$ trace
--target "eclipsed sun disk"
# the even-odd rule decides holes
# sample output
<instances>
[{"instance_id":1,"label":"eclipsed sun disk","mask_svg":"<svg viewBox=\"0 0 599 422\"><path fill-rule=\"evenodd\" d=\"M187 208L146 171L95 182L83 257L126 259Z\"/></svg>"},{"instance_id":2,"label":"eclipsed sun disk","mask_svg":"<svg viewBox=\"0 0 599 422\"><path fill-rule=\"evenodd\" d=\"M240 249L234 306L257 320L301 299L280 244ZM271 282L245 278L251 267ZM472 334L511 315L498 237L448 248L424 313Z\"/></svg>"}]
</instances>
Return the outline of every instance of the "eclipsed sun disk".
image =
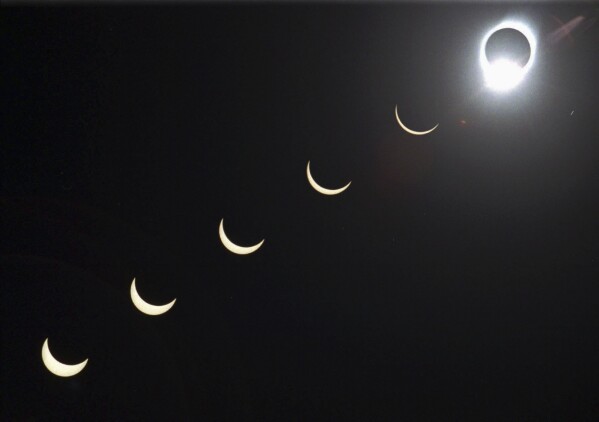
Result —
<instances>
[{"instance_id":1,"label":"eclipsed sun disk","mask_svg":"<svg viewBox=\"0 0 599 422\"><path fill-rule=\"evenodd\" d=\"M141 312L147 315L155 316L160 315L165 313L172 308L176 301L174 298L170 303L163 305L153 305L143 300L138 293L136 287L136 281L134 277L130 289L130 293L131 299L135 307Z\"/></svg>"},{"instance_id":2,"label":"eclipsed sun disk","mask_svg":"<svg viewBox=\"0 0 599 422\"><path fill-rule=\"evenodd\" d=\"M306 172L308 181L311 186L318 192L325 195L336 195L341 193L347 189L351 185L351 181L344 186L340 188L336 189L328 189L323 187L316 182L313 178L311 174L310 167L310 161L308 161Z\"/></svg>"},{"instance_id":3,"label":"eclipsed sun disk","mask_svg":"<svg viewBox=\"0 0 599 422\"><path fill-rule=\"evenodd\" d=\"M60 362L54 358L50 351L48 342L48 338L44 341L41 354L43 363L49 371L55 375L62 377L70 377L76 375L82 371L85 367L89 359L86 359L80 363L72 365L68 365Z\"/></svg>"},{"instance_id":4,"label":"eclipsed sun disk","mask_svg":"<svg viewBox=\"0 0 599 422\"><path fill-rule=\"evenodd\" d=\"M219 227L219 236L222 243L225 248L231 252L237 254L241 255L245 255L250 254L256 251L261 247L265 240L265 239L256 244L252 246L246 247L240 246L230 241L225 232L224 227L224 218L222 218Z\"/></svg>"},{"instance_id":5,"label":"eclipsed sun disk","mask_svg":"<svg viewBox=\"0 0 599 422\"><path fill-rule=\"evenodd\" d=\"M486 86L495 91L504 92L513 88L519 84L530 70L535 61L537 43L534 35L528 26L520 22L512 21L504 21L493 28L484 36L480 46L479 59L486 85ZM516 63L505 58L500 58L490 63L486 54L486 48L488 40L493 34L502 29L511 29L520 32L528 41L530 49L530 56L527 63L522 67Z\"/></svg>"},{"instance_id":6,"label":"eclipsed sun disk","mask_svg":"<svg viewBox=\"0 0 599 422\"><path fill-rule=\"evenodd\" d=\"M439 125L438 123L432 128L428 130L424 131L416 131L409 128L403 124L399 117L398 112L398 108L396 104L395 111L395 116L398 123L401 128L405 131L413 135L421 136L424 135L428 134L434 131Z\"/></svg>"}]
</instances>

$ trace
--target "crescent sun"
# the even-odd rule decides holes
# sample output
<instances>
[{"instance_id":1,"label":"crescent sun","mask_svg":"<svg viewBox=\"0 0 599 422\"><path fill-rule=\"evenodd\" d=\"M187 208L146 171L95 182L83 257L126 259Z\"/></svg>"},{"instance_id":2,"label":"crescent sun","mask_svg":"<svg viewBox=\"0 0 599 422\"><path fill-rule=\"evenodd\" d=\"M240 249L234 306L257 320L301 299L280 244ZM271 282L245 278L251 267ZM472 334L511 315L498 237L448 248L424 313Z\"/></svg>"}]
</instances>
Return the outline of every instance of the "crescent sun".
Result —
<instances>
[{"instance_id":1,"label":"crescent sun","mask_svg":"<svg viewBox=\"0 0 599 422\"><path fill-rule=\"evenodd\" d=\"M351 185L351 181L344 186L338 189L328 189L321 186L314 180L311 174L310 167L310 161L308 161L306 172L308 181L311 186L318 192L325 195L336 195L341 193L347 189Z\"/></svg>"},{"instance_id":2,"label":"crescent sun","mask_svg":"<svg viewBox=\"0 0 599 422\"><path fill-rule=\"evenodd\" d=\"M255 245L249 247L245 247L237 245L229 240L224 230L224 218L222 218L219 227L219 236L221 241L225 248L232 252L236 254L243 255L251 254L257 250L261 247L265 240L264 239Z\"/></svg>"},{"instance_id":3,"label":"crescent sun","mask_svg":"<svg viewBox=\"0 0 599 422\"><path fill-rule=\"evenodd\" d=\"M43 363L50 372L58 376L63 377L70 377L75 375L79 373L83 370L87 363L89 359L86 359L80 363L74 365L70 365L64 364L55 359L49 350L48 339L47 337L43 345L41 354Z\"/></svg>"},{"instance_id":4,"label":"crescent sun","mask_svg":"<svg viewBox=\"0 0 599 422\"><path fill-rule=\"evenodd\" d=\"M153 305L143 300L140 296L137 291L135 282L136 282L135 278L134 278L131 285L130 291L131 299L135 307L141 312L148 315L154 316L163 314L170 310L175 303L177 299L173 299L170 303L164 305L156 306L158 305Z\"/></svg>"},{"instance_id":5,"label":"crescent sun","mask_svg":"<svg viewBox=\"0 0 599 422\"><path fill-rule=\"evenodd\" d=\"M401 128L405 130L407 132L414 135L425 135L430 133L436 129L439 125L438 123L432 128L428 130L424 131L415 131L410 129L403 124L400 119L398 115L397 105L396 104L395 111L395 116L397 121Z\"/></svg>"}]
</instances>

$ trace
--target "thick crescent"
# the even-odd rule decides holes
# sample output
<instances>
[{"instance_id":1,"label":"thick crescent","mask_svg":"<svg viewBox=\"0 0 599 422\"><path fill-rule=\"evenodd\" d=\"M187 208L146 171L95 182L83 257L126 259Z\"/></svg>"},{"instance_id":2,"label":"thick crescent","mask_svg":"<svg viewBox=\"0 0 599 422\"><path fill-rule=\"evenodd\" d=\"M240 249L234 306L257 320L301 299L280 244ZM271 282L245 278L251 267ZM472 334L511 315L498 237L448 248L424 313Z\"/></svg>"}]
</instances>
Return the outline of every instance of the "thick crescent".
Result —
<instances>
[{"instance_id":1,"label":"thick crescent","mask_svg":"<svg viewBox=\"0 0 599 422\"><path fill-rule=\"evenodd\" d=\"M424 131L415 131L410 129L403 124L400 119L398 115L397 105L396 104L395 111L395 116L397 121L401 128L405 130L407 132L414 135L425 135L430 133L436 129L439 125L438 123L432 128L428 130Z\"/></svg>"},{"instance_id":2,"label":"thick crescent","mask_svg":"<svg viewBox=\"0 0 599 422\"><path fill-rule=\"evenodd\" d=\"M134 305L138 310L145 314L153 316L163 314L172 308L176 301L176 298L167 304L158 306L157 305L153 305L143 300L139 295L137 291L135 282L136 282L135 278L134 278L131 285L130 292L131 298Z\"/></svg>"},{"instance_id":3,"label":"thick crescent","mask_svg":"<svg viewBox=\"0 0 599 422\"><path fill-rule=\"evenodd\" d=\"M346 190L350 185L351 181L343 187L338 189L328 189L321 186L314 180L311 174L310 167L310 161L308 161L306 172L309 183L316 191L322 194L327 195L335 195L340 193Z\"/></svg>"},{"instance_id":4,"label":"thick crescent","mask_svg":"<svg viewBox=\"0 0 599 422\"><path fill-rule=\"evenodd\" d=\"M54 374L61 377L70 377L75 375L79 373L83 370L87 363L89 359L86 359L82 362L74 365L70 365L64 364L55 359L51 353L49 349L48 338L44 342L42 349L41 355L44 364L49 371Z\"/></svg>"},{"instance_id":5,"label":"thick crescent","mask_svg":"<svg viewBox=\"0 0 599 422\"><path fill-rule=\"evenodd\" d=\"M225 233L224 228L224 218L222 218L219 227L219 236L222 243L225 247L227 249L231 252L241 255L245 255L253 253L261 247L265 240L265 238L257 244L249 247L245 247L237 245L230 241Z\"/></svg>"}]
</instances>

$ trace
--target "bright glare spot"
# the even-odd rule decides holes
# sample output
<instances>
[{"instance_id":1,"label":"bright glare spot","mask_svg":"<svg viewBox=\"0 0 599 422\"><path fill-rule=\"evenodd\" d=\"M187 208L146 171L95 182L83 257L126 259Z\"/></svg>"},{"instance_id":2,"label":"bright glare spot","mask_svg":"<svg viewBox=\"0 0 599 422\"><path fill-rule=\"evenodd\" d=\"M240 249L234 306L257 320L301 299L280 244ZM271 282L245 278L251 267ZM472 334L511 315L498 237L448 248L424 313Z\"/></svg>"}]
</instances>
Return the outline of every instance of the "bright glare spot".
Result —
<instances>
[{"instance_id":1,"label":"bright glare spot","mask_svg":"<svg viewBox=\"0 0 599 422\"><path fill-rule=\"evenodd\" d=\"M487 86L492 89L498 91L506 91L514 87L520 83L524 77L524 70L514 62L504 59L500 59L490 64L490 65L486 71L485 76Z\"/></svg>"}]
</instances>

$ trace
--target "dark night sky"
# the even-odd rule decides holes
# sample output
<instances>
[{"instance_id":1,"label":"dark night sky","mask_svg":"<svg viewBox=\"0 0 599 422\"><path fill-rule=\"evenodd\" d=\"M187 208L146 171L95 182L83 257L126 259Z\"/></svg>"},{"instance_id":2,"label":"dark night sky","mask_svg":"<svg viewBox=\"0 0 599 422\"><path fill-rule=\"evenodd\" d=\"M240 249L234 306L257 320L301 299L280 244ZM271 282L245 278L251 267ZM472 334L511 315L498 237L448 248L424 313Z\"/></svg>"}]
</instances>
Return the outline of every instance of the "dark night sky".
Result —
<instances>
[{"instance_id":1,"label":"dark night sky","mask_svg":"<svg viewBox=\"0 0 599 422\"><path fill-rule=\"evenodd\" d=\"M2 105L0 227L2 354L1 374L2 420L184 420L599 421L599 108L598 9L590 4L425 4L307 4L213 5L4 8L2 14ZM484 89L478 62L479 41L489 28L514 15L531 24L539 40L537 61L524 82L512 92L500 95ZM61 379L46 371L39 354L47 336L55 356L67 364L90 358L82 374ZM134 276L142 297L157 305L178 298L174 308L163 316L145 317L130 304L129 287ZM241 245L267 240L254 255L237 256L225 251L217 236L218 222L224 217L229 236ZM328 198L309 188L304 172L309 159L315 179L330 188L353 182L344 194ZM414 137L401 130L392 115L396 103L407 125L424 130L438 122L440 128L426 137ZM585 16L581 25L558 43L549 35L576 16Z\"/></svg>"}]
</instances>

